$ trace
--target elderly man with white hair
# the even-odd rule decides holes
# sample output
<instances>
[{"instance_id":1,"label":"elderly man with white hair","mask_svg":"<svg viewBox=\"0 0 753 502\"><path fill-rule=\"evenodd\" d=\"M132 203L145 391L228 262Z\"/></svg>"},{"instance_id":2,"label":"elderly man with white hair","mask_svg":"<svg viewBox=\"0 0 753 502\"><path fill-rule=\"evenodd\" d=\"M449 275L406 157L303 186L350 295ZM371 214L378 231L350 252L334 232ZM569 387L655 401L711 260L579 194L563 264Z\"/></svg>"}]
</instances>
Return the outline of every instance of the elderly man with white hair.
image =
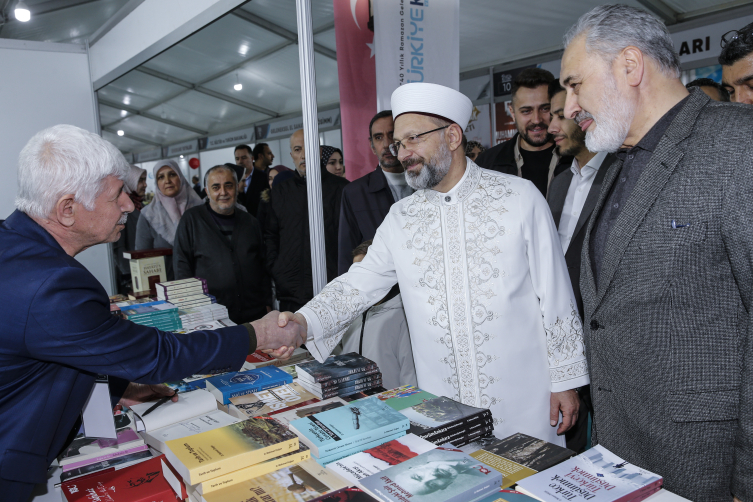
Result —
<instances>
[{"instance_id":1,"label":"elderly man with white hair","mask_svg":"<svg viewBox=\"0 0 753 502\"><path fill-rule=\"evenodd\" d=\"M680 80L680 61L666 27L651 14L623 5L605 5L586 13L566 35L560 80L567 90L565 116L575 119L586 133L586 147L591 151L616 152L617 159L607 171L588 226L583 247L581 283L596 441L631 463L662 475L667 489L695 501L753 500L753 282L753 229L750 223L753 212L753 107L713 101L698 88L689 93Z\"/></svg>"},{"instance_id":2,"label":"elderly man with white hair","mask_svg":"<svg viewBox=\"0 0 753 502\"><path fill-rule=\"evenodd\" d=\"M293 330L277 329L277 313L251 324L183 335L163 332L110 315L107 293L86 268L73 258L91 246L117 240L129 213L135 208L122 186L129 165L114 146L94 134L72 126L60 125L39 132L23 149L19 158L17 209L0 227L0 318L4 323L0 335L0 456L0 494L3 501L27 502L35 483L46 483L46 469L78 430L78 418L98 374L110 375L111 392L125 403L139 402L166 391L164 386L151 385L197 373L217 373L241 368L247 354L257 349L273 350L283 345L293 347L301 343Z\"/></svg>"},{"instance_id":3,"label":"elderly man with white hair","mask_svg":"<svg viewBox=\"0 0 753 502\"><path fill-rule=\"evenodd\" d=\"M333 281L296 313L281 313L281 324L291 319L307 329L307 347L320 361L330 354L351 322L398 284L403 297L419 387L475 407L491 409L494 431L498 438L521 432L564 446L564 432L574 424L579 410L575 389L588 383L581 324L555 225L544 197L529 180L483 169L466 157L461 141L473 107L469 99L457 91L436 84L412 83L399 87L392 95L392 111L395 118L392 151L405 168L407 181L417 192L395 203L377 231L366 258Z\"/></svg>"}]
</instances>

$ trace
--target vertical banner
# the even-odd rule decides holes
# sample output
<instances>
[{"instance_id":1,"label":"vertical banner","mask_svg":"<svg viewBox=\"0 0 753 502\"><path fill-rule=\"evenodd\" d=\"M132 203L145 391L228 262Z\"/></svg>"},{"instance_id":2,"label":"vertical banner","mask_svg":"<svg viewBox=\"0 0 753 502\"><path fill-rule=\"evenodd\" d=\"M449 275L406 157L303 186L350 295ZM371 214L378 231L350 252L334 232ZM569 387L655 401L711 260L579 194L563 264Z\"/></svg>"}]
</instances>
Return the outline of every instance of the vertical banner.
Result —
<instances>
[{"instance_id":1,"label":"vertical banner","mask_svg":"<svg viewBox=\"0 0 753 502\"><path fill-rule=\"evenodd\" d=\"M371 151L369 140L369 123L377 111L374 106L376 99L376 74L374 58L374 33L369 27L370 15L369 0L333 0L338 70L344 160L347 179L354 180L372 171L377 165L378 161Z\"/></svg>"},{"instance_id":2,"label":"vertical banner","mask_svg":"<svg viewBox=\"0 0 753 502\"><path fill-rule=\"evenodd\" d=\"M459 86L459 0L379 0L372 2L374 13L377 97L377 108L381 110L390 109L390 98L393 91L402 84L414 82L424 82L440 84L458 90Z\"/></svg>"}]
</instances>

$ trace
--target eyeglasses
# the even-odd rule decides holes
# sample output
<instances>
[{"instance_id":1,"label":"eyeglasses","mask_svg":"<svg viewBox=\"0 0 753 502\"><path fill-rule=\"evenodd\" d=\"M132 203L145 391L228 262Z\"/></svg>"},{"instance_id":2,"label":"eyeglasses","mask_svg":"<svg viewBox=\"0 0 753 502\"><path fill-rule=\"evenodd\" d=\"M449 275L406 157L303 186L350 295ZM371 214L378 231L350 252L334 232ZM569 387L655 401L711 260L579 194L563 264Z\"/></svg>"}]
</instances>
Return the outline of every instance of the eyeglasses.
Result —
<instances>
[{"instance_id":1,"label":"eyeglasses","mask_svg":"<svg viewBox=\"0 0 753 502\"><path fill-rule=\"evenodd\" d=\"M721 36L720 45L722 49L734 41L738 39L745 43L750 44L753 40L752 33L741 33L736 30L732 30Z\"/></svg>"},{"instance_id":2,"label":"eyeglasses","mask_svg":"<svg viewBox=\"0 0 753 502\"><path fill-rule=\"evenodd\" d=\"M423 133L410 135L402 141L396 141L389 145L389 149L393 156L397 156L400 148L401 147L408 149L416 146L422 141L419 138L428 134L447 128L451 125L446 126L437 128Z\"/></svg>"}]
</instances>

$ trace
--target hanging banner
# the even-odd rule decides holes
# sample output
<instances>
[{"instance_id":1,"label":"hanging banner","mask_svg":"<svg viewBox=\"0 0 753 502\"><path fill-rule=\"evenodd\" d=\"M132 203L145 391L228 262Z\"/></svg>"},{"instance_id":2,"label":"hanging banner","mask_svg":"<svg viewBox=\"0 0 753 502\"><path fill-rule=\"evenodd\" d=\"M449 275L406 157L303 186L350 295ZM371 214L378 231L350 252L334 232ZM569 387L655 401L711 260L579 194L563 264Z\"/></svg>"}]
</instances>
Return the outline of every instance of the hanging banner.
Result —
<instances>
[{"instance_id":1,"label":"hanging banner","mask_svg":"<svg viewBox=\"0 0 753 502\"><path fill-rule=\"evenodd\" d=\"M738 30L753 21L753 16L749 15L730 20L682 31L671 33L675 48L679 53L681 65L685 65L689 62L711 58L716 59L721 52L721 47L720 43L722 35L731 30ZM716 64L715 60L710 64Z\"/></svg>"},{"instance_id":2,"label":"hanging banner","mask_svg":"<svg viewBox=\"0 0 753 502\"><path fill-rule=\"evenodd\" d=\"M198 142L196 139L189 141L178 144L167 146L167 157L175 157L181 155L194 153L198 152Z\"/></svg>"},{"instance_id":3,"label":"hanging banner","mask_svg":"<svg viewBox=\"0 0 753 502\"><path fill-rule=\"evenodd\" d=\"M511 139L517 132L517 128L511 111L512 101L503 101L495 104L496 122L496 128L493 146Z\"/></svg>"},{"instance_id":4,"label":"hanging banner","mask_svg":"<svg viewBox=\"0 0 753 502\"><path fill-rule=\"evenodd\" d=\"M414 82L424 82L440 84L459 91L459 0L379 0L372 3L374 14L377 91L377 107L381 110L390 108L390 98L393 91L402 84Z\"/></svg>"},{"instance_id":5,"label":"hanging banner","mask_svg":"<svg viewBox=\"0 0 753 502\"><path fill-rule=\"evenodd\" d=\"M207 137L206 149L209 150L233 146L240 144L250 144L254 142L254 128L250 128Z\"/></svg>"},{"instance_id":6,"label":"hanging banner","mask_svg":"<svg viewBox=\"0 0 753 502\"><path fill-rule=\"evenodd\" d=\"M369 125L372 118L378 111L375 107L376 99L376 74L374 58L374 41L373 24L369 7L369 0L333 0L338 70L343 145L347 145L343 150L347 179L352 181L372 171L378 163L370 148L369 135Z\"/></svg>"},{"instance_id":7,"label":"hanging banner","mask_svg":"<svg viewBox=\"0 0 753 502\"><path fill-rule=\"evenodd\" d=\"M288 137L295 131L303 128L303 120L301 116L296 118L284 120L259 125L255 127L256 141L260 141L266 139L273 139L283 137ZM334 109L332 110L318 112L318 121L320 133L323 130L341 127L340 109Z\"/></svg>"},{"instance_id":8,"label":"hanging banner","mask_svg":"<svg viewBox=\"0 0 753 502\"><path fill-rule=\"evenodd\" d=\"M134 154L134 162L139 163L158 160L163 157L162 153L162 148L157 148Z\"/></svg>"}]
</instances>

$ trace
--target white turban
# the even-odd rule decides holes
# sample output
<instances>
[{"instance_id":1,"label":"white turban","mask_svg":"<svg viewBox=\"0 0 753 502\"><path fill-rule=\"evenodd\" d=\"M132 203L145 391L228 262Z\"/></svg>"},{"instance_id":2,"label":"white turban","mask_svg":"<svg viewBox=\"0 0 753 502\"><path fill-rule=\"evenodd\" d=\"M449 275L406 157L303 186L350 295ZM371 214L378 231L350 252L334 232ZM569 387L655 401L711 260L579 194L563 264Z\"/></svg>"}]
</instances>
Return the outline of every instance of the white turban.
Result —
<instances>
[{"instance_id":1,"label":"white turban","mask_svg":"<svg viewBox=\"0 0 753 502\"><path fill-rule=\"evenodd\" d=\"M463 94L453 89L436 84L428 83L409 83L396 88L391 97L391 107L394 120L403 113L422 113L436 115L458 124L464 132L470 119L473 107L471 100Z\"/></svg>"}]
</instances>

